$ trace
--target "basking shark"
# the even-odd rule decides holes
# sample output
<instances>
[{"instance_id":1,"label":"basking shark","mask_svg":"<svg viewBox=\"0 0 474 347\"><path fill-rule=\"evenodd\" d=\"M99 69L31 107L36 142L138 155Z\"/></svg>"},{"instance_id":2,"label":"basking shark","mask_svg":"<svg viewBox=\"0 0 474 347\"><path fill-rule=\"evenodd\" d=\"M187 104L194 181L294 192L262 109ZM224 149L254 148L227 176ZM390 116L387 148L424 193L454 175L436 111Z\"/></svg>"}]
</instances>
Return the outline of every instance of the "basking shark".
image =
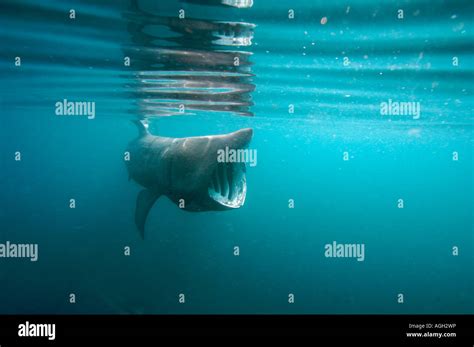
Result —
<instances>
[{"instance_id":1,"label":"basking shark","mask_svg":"<svg viewBox=\"0 0 474 347\"><path fill-rule=\"evenodd\" d=\"M218 151L227 148L237 150L247 147L251 140L254 131L249 128L222 135L176 138L163 137L150 134L147 125L138 120L134 122L138 129L139 136L130 142L127 150L130 154L130 160L126 161L129 177L145 188L139 192L136 203L135 222L143 239L146 219L151 208L159 197L164 195L181 208L188 211L219 211L238 208L244 205L247 190L245 173L246 169L245 162L218 162Z\"/></svg>"}]
</instances>

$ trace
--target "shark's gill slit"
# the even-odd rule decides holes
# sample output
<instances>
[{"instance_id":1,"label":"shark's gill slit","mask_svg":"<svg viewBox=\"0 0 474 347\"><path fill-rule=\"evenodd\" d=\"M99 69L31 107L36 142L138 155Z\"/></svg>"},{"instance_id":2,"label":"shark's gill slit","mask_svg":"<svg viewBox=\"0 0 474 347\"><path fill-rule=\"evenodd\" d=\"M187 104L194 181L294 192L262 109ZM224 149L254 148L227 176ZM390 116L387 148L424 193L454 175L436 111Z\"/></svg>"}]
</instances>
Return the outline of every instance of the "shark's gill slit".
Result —
<instances>
[{"instance_id":1,"label":"shark's gill slit","mask_svg":"<svg viewBox=\"0 0 474 347\"><path fill-rule=\"evenodd\" d=\"M233 200L233 198L235 190L233 176L233 167L231 163L229 166L228 164L226 168L227 170L227 175L229 182L229 191L228 198L229 200Z\"/></svg>"},{"instance_id":2,"label":"shark's gill slit","mask_svg":"<svg viewBox=\"0 0 474 347\"><path fill-rule=\"evenodd\" d=\"M219 183L218 170L216 170L213 172L212 179L213 187L214 191L219 192L220 192L220 187Z\"/></svg>"},{"instance_id":3,"label":"shark's gill slit","mask_svg":"<svg viewBox=\"0 0 474 347\"><path fill-rule=\"evenodd\" d=\"M220 164L221 180L222 184L223 182L223 188L222 192L221 192L224 198L227 198L228 196L229 188L229 184L227 174L226 164L224 162L221 166Z\"/></svg>"}]
</instances>

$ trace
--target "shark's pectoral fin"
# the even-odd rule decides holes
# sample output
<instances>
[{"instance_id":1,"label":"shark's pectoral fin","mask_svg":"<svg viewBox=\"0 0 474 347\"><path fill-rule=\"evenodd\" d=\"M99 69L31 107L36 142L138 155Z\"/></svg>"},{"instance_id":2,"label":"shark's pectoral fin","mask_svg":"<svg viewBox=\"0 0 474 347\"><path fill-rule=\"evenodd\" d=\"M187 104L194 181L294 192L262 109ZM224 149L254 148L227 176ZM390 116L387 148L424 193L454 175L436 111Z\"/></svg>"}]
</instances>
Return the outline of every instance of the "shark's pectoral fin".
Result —
<instances>
[{"instance_id":1,"label":"shark's pectoral fin","mask_svg":"<svg viewBox=\"0 0 474 347\"><path fill-rule=\"evenodd\" d=\"M147 189L143 189L138 195L137 198L135 216L135 222L140 233L140 235L144 240L144 231L146 219L149 212L151 208L160 195L157 194Z\"/></svg>"}]
</instances>

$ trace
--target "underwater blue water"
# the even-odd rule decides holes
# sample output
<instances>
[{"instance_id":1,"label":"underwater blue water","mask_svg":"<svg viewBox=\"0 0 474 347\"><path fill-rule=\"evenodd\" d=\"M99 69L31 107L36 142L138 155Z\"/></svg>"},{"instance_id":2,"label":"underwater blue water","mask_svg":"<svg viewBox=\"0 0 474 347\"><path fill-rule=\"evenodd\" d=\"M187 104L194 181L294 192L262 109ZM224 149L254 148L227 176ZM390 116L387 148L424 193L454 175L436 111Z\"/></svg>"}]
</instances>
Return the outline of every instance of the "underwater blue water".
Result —
<instances>
[{"instance_id":1,"label":"underwater blue water","mask_svg":"<svg viewBox=\"0 0 474 347\"><path fill-rule=\"evenodd\" d=\"M473 142L473 3L469 1L269 1L211 1L0 1L0 242L38 243L39 260L0 258L0 313L474 313ZM141 187L129 179L124 163L124 148L138 135L131 120L147 120L152 134L175 137L221 134L248 127L255 131L250 147L259 153L256 167L247 167L247 197L244 207L235 211L188 213L161 197L153 207L147 220L145 240L141 239L134 223L135 199ZM96 102L96 118L55 115L55 102L64 100ZM333 242L365 244L365 260L325 257L325 245ZM420 115L381 115L381 103L389 101L420 103ZM178 302L179 293L187 295L185 305ZM76 304L69 303L70 292L76 294ZM21 161L14 161L16 151L21 151ZM70 209L70 198L76 199L76 208ZM15 66L15 57L21 57L21 66ZM124 256L124 247L130 247L130 256ZM290 292L295 298L293 305L288 302ZM124 64L124 57L130 57L130 67ZM233 255L237 245L241 255ZM401 292L405 302L397 302Z\"/></svg>"}]
</instances>

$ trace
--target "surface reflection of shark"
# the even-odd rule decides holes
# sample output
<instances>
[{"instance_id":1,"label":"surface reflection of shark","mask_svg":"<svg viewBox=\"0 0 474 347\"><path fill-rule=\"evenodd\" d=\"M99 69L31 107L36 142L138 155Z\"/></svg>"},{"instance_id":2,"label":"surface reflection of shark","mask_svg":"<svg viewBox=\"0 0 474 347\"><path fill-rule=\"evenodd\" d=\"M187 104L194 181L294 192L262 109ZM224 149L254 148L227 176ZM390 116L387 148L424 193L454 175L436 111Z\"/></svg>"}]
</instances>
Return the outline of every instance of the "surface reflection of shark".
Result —
<instances>
[{"instance_id":1,"label":"surface reflection of shark","mask_svg":"<svg viewBox=\"0 0 474 347\"><path fill-rule=\"evenodd\" d=\"M240 115L253 116L249 108L253 105L250 93L256 88L252 82L253 75L251 71L251 52L246 50L252 45L254 25L250 23L191 18L178 18L177 12L168 13L158 1L150 9L146 6L141 6L141 2L135 2L135 7L124 15L129 20L128 30L132 43L123 46L124 54L131 59L131 68L136 71L136 84L132 91L134 97L138 102L141 118L176 115L191 115L201 111L207 112L227 112Z\"/></svg>"},{"instance_id":2,"label":"surface reflection of shark","mask_svg":"<svg viewBox=\"0 0 474 347\"><path fill-rule=\"evenodd\" d=\"M137 197L135 221L143 239L146 219L151 207L160 196L164 195L181 208L188 211L217 211L238 208L244 205L246 194L245 162L217 162L218 150L225 148L237 150L247 147L252 137L253 129L244 129L228 134L222 135L181 138L170 138L150 135L145 124L140 121L135 121L139 131L139 137L129 144L130 159L127 163L129 177L144 187Z\"/></svg>"},{"instance_id":3,"label":"surface reflection of shark","mask_svg":"<svg viewBox=\"0 0 474 347\"><path fill-rule=\"evenodd\" d=\"M192 3L196 3L204 5L217 5L230 6L238 8L249 8L253 6L253 0L181 0L184 2Z\"/></svg>"}]
</instances>

